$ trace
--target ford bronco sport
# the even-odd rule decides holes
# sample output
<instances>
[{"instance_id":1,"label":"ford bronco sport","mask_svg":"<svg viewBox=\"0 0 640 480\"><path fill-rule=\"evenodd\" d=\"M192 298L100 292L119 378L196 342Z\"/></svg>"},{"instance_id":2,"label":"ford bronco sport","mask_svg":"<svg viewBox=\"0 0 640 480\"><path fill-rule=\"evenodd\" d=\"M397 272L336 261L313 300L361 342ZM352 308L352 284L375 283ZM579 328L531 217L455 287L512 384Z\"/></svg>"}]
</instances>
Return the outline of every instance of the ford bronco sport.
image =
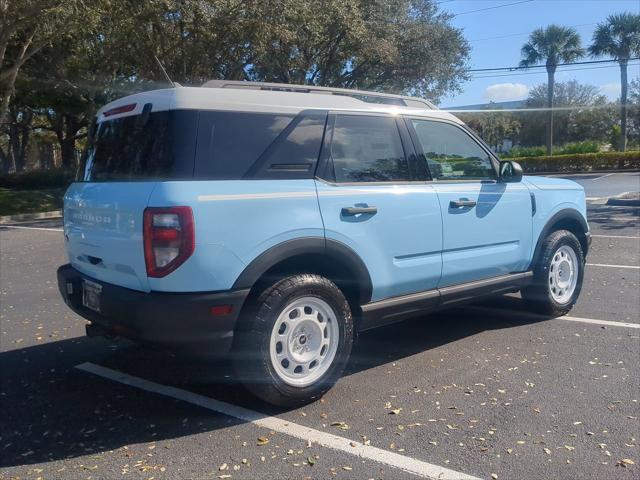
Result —
<instances>
[{"instance_id":1,"label":"ford bronco sport","mask_svg":"<svg viewBox=\"0 0 640 480\"><path fill-rule=\"evenodd\" d=\"M64 236L70 263L58 268L59 289L69 307L88 320L87 334L118 336L200 352L232 356L238 374L252 393L277 405L297 405L318 398L342 375L356 332L491 295L519 291L531 307L554 317L568 313L579 295L590 238L583 188L568 180L524 176L517 162L502 162L460 120L420 99L375 93L285 85L213 81L200 88L177 87L132 95L107 105L99 111L76 180L64 197Z\"/></svg>"}]
</instances>

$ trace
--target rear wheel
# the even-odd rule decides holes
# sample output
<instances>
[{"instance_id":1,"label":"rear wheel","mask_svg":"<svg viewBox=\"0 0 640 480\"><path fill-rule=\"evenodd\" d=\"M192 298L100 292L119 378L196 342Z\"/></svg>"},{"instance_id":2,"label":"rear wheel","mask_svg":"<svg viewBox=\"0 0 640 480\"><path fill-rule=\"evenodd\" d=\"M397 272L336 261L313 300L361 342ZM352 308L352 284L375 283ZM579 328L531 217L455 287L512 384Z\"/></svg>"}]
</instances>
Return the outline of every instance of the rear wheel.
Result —
<instances>
[{"instance_id":1,"label":"rear wheel","mask_svg":"<svg viewBox=\"0 0 640 480\"><path fill-rule=\"evenodd\" d=\"M550 234L543 242L539 257L534 267L534 277L533 284L522 291L523 298L529 301L532 307L538 312L553 316L560 316L569 312L577 300L581 289L584 273L584 255L579 241L572 232L564 230L559 230Z\"/></svg>"},{"instance_id":2,"label":"rear wheel","mask_svg":"<svg viewBox=\"0 0 640 480\"><path fill-rule=\"evenodd\" d=\"M353 340L353 325L351 313L347 300L337 286L326 278L311 273L286 277L263 291L249 307L238 331L234 362L236 373L250 391L258 397L276 406L293 406L305 404L318 398L334 384L342 373L350 354Z\"/></svg>"}]
</instances>

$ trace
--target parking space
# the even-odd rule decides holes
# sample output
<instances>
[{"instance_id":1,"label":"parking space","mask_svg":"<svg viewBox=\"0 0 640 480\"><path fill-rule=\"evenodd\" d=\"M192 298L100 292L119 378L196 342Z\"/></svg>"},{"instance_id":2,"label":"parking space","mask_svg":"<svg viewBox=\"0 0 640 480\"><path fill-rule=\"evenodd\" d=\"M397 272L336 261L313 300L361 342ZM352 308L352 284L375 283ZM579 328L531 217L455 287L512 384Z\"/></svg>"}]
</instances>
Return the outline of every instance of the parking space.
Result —
<instances>
[{"instance_id":1,"label":"parking space","mask_svg":"<svg viewBox=\"0 0 640 480\"><path fill-rule=\"evenodd\" d=\"M55 268L65 262L59 222L28 225L49 230L0 228L1 380L0 479L23 478L319 478L460 478L464 475L486 478L637 478L640 459L640 364L640 258L640 209L590 204L589 214L594 237L582 295L568 319L548 319L527 313L517 295L423 317L361 334L346 374L322 400L303 408L285 411L268 408L252 399L237 383L228 364L201 362L130 344L83 337L85 322L66 308L56 291ZM590 323L582 319L615 323Z\"/></svg>"},{"instance_id":2,"label":"parking space","mask_svg":"<svg viewBox=\"0 0 640 480\"><path fill-rule=\"evenodd\" d=\"M578 183L584 187L587 198L592 199L600 199L617 195L629 192L638 192L640 188L640 172L606 172L602 173L565 175L560 176Z\"/></svg>"}]
</instances>

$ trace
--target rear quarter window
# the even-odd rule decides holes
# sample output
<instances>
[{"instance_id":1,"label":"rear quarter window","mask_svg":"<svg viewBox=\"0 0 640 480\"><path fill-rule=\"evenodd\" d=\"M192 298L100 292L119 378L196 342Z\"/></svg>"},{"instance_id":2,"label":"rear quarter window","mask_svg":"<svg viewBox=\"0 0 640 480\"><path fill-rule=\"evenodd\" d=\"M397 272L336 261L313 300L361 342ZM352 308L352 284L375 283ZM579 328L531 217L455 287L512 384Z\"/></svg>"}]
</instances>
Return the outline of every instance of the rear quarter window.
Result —
<instances>
[{"instance_id":1,"label":"rear quarter window","mask_svg":"<svg viewBox=\"0 0 640 480\"><path fill-rule=\"evenodd\" d=\"M209 112L201 111L200 115L195 173L195 178L218 180L259 179L313 178L322 140L326 116L326 112L312 112L295 115L239 112Z\"/></svg>"}]
</instances>

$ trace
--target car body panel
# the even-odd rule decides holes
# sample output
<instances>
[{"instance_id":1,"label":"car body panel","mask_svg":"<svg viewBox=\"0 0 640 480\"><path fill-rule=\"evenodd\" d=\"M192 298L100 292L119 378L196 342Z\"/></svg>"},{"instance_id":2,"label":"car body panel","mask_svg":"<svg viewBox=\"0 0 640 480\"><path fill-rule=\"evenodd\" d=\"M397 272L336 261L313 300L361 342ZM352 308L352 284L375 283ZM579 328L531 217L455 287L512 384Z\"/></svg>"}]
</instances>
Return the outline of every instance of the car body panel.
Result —
<instances>
[{"instance_id":1,"label":"car body panel","mask_svg":"<svg viewBox=\"0 0 640 480\"><path fill-rule=\"evenodd\" d=\"M81 272L96 279L135 290L149 291L150 287L147 279L142 237L143 212L155 187L156 182L126 182L90 183L78 182L71 185L66 192L64 198L64 229L66 248L71 265Z\"/></svg>"},{"instance_id":2,"label":"car body panel","mask_svg":"<svg viewBox=\"0 0 640 480\"><path fill-rule=\"evenodd\" d=\"M534 250L541 235L550 220L559 212L565 210L579 213L588 229L585 192L582 186L570 180L536 176L524 176L522 182L529 186L536 205L536 213L533 217L532 232L532 240L530 258L533 259Z\"/></svg>"},{"instance_id":3,"label":"car body panel","mask_svg":"<svg viewBox=\"0 0 640 480\"><path fill-rule=\"evenodd\" d=\"M332 184L317 180L319 202L324 223L326 237L346 244L360 256L369 270L372 280L372 300L418 292L435 288L440 280L441 272L442 229L440 209L437 195L432 185L424 184L391 185L385 184L360 185L356 184L342 185ZM377 213L350 217L342 214L342 208L366 205L377 207Z\"/></svg>"},{"instance_id":4,"label":"car body panel","mask_svg":"<svg viewBox=\"0 0 640 480\"><path fill-rule=\"evenodd\" d=\"M160 182L149 200L149 206L158 207L186 205L191 207L194 215L196 247L192 256L174 272L163 278L149 278L151 290L173 292L206 291L217 291L230 289L245 267L254 259L273 246L291 239L306 237L324 237L323 225L318 206L314 180L235 180L213 181Z\"/></svg>"},{"instance_id":5,"label":"car body panel","mask_svg":"<svg viewBox=\"0 0 640 480\"><path fill-rule=\"evenodd\" d=\"M519 183L488 182L455 182L451 183L433 182L440 200L444 233L443 248L443 272L439 286L453 285L524 270L530 261L532 238L532 211L529 190L526 185ZM461 199L475 201L477 206L457 208L451 206L450 202Z\"/></svg>"}]
</instances>

